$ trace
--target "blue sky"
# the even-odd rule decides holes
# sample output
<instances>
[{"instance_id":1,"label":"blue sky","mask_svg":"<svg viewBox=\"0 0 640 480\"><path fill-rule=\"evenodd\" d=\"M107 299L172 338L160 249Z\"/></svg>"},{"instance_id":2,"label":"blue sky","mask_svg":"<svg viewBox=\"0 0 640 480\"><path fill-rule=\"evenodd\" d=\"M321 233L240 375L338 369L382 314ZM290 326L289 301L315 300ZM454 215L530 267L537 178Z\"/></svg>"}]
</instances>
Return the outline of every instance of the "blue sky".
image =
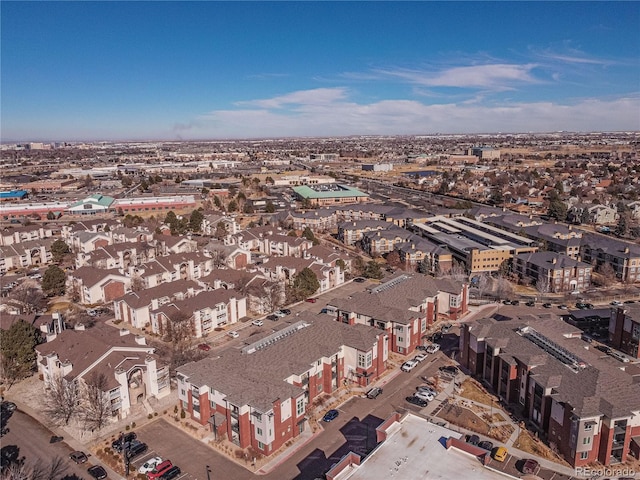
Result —
<instances>
[{"instance_id":1,"label":"blue sky","mask_svg":"<svg viewBox=\"0 0 640 480\"><path fill-rule=\"evenodd\" d=\"M1 1L1 141L54 140L158 140L451 133L640 130L640 2L162 2L9 2Z\"/></svg>"}]
</instances>

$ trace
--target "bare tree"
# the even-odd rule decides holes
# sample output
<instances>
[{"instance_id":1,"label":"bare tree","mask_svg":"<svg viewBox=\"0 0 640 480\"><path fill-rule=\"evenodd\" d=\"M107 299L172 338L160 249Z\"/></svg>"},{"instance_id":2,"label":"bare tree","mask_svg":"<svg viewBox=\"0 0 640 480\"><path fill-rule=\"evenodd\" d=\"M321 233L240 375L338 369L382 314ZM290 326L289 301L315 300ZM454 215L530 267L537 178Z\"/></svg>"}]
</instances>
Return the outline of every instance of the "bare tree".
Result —
<instances>
[{"instance_id":1,"label":"bare tree","mask_svg":"<svg viewBox=\"0 0 640 480\"><path fill-rule=\"evenodd\" d=\"M135 292L141 291L145 289L146 287L145 282L139 275L135 275L132 279L131 286L132 291Z\"/></svg>"},{"instance_id":2,"label":"bare tree","mask_svg":"<svg viewBox=\"0 0 640 480\"><path fill-rule=\"evenodd\" d=\"M68 467L65 461L60 456L54 456L47 463L38 458L34 463L24 461L24 457L7 465L3 465L3 469L0 475L0 480L56 480L66 474Z\"/></svg>"},{"instance_id":3,"label":"bare tree","mask_svg":"<svg viewBox=\"0 0 640 480\"><path fill-rule=\"evenodd\" d=\"M106 393L108 389L108 380L105 374L94 372L86 381L83 398L82 407L82 417L86 427L92 430L99 430L106 425L111 414L111 408L109 399Z\"/></svg>"},{"instance_id":4,"label":"bare tree","mask_svg":"<svg viewBox=\"0 0 640 480\"><path fill-rule=\"evenodd\" d=\"M68 425L69 421L79 412L80 395L76 381L66 381L60 373L47 382L44 399L43 411L50 419L59 424Z\"/></svg>"},{"instance_id":5,"label":"bare tree","mask_svg":"<svg viewBox=\"0 0 640 480\"><path fill-rule=\"evenodd\" d=\"M511 283L508 279L502 276L498 276L497 281L496 290L496 294L500 300L501 299L508 297L513 294L513 287Z\"/></svg>"},{"instance_id":6,"label":"bare tree","mask_svg":"<svg viewBox=\"0 0 640 480\"><path fill-rule=\"evenodd\" d=\"M491 284L491 280L486 272L483 272L478 275L477 288L479 297L482 298L487 292L490 288Z\"/></svg>"},{"instance_id":7,"label":"bare tree","mask_svg":"<svg viewBox=\"0 0 640 480\"><path fill-rule=\"evenodd\" d=\"M211 249L210 254L213 260L214 268L218 268L226 266L226 262L228 254L226 250L222 247L218 247Z\"/></svg>"},{"instance_id":8,"label":"bare tree","mask_svg":"<svg viewBox=\"0 0 640 480\"><path fill-rule=\"evenodd\" d=\"M44 296L40 289L29 285L25 282L14 288L10 295L11 298L19 302L27 313L31 313L37 310Z\"/></svg>"},{"instance_id":9,"label":"bare tree","mask_svg":"<svg viewBox=\"0 0 640 480\"><path fill-rule=\"evenodd\" d=\"M272 283L263 285L262 286L262 291L261 293L262 303L266 311L269 312L273 311L279 308L283 303L283 290L281 285L277 283Z\"/></svg>"},{"instance_id":10,"label":"bare tree","mask_svg":"<svg viewBox=\"0 0 640 480\"><path fill-rule=\"evenodd\" d=\"M544 294L548 293L550 290L550 286L551 286L548 278L544 277L543 278L539 278L536 282L536 288L539 293Z\"/></svg>"}]
</instances>

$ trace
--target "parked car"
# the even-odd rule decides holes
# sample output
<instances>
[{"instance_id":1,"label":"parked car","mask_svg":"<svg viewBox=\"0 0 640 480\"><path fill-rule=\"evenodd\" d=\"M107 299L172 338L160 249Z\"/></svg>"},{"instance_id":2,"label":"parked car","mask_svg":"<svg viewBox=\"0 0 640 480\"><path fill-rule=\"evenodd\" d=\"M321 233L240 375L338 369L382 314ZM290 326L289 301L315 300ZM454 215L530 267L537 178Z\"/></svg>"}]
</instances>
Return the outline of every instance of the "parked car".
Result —
<instances>
[{"instance_id":1,"label":"parked car","mask_svg":"<svg viewBox=\"0 0 640 480\"><path fill-rule=\"evenodd\" d=\"M488 451L492 451L494 447L494 444L490 441L480 441L477 446Z\"/></svg>"},{"instance_id":2,"label":"parked car","mask_svg":"<svg viewBox=\"0 0 640 480\"><path fill-rule=\"evenodd\" d=\"M367 397L371 399L375 399L376 398L383 393L383 389L379 387L372 387L366 394Z\"/></svg>"},{"instance_id":3,"label":"parked car","mask_svg":"<svg viewBox=\"0 0 640 480\"><path fill-rule=\"evenodd\" d=\"M586 309L588 308L586 303L580 302L576 302L575 305L575 307L582 310L582 309Z\"/></svg>"},{"instance_id":4,"label":"parked car","mask_svg":"<svg viewBox=\"0 0 640 480\"><path fill-rule=\"evenodd\" d=\"M127 458L131 459L136 457L146 452L148 448L147 444L136 440L129 445L126 452Z\"/></svg>"},{"instance_id":5,"label":"parked car","mask_svg":"<svg viewBox=\"0 0 640 480\"><path fill-rule=\"evenodd\" d=\"M438 344L432 344L428 346L427 347L426 352L431 354L435 353L440 350L440 345Z\"/></svg>"},{"instance_id":6,"label":"parked car","mask_svg":"<svg viewBox=\"0 0 640 480\"><path fill-rule=\"evenodd\" d=\"M260 327L264 325L264 322L262 320L258 319L252 321L252 325Z\"/></svg>"},{"instance_id":7,"label":"parked car","mask_svg":"<svg viewBox=\"0 0 640 480\"><path fill-rule=\"evenodd\" d=\"M178 477L181 473L181 472L180 468L176 466L173 466L170 468L160 476L160 480L172 480Z\"/></svg>"},{"instance_id":8,"label":"parked car","mask_svg":"<svg viewBox=\"0 0 640 480\"><path fill-rule=\"evenodd\" d=\"M610 305L615 306L620 306L624 304L620 301L615 300L611 302L610 301Z\"/></svg>"},{"instance_id":9,"label":"parked car","mask_svg":"<svg viewBox=\"0 0 640 480\"><path fill-rule=\"evenodd\" d=\"M550 303L545 303L541 306L543 306L543 308L552 308L552 304Z\"/></svg>"},{"instance_id":10,"label":"parked car","mask_svg":"<svg viewBox=\"0 0 640 480\"><path fill-rule=\"evenodd\" d=\"M156 466L151 472L147 473L148 480L156 480L160 478L163 474L173 467L171 460L166 460Z\"/></svg>"},{"instance_id":11,"label":"parked car","mask_svg":"<svg viewBox=\"0 0 640 480\"><path fill-rule=\"evenodd\" d=\"M208 344L204 343L202 343L198 345L198 349L205 351L209 351L211 348Z\"/></svg>"},{"instance_id":12,"label":"parked car","mask_svg":"<svg viewBox=\"0 0 640 480\"><path fill-rule=\"evenodd\" d=\"M86 454L84 452L80 451L73 451L69 456L70 459L77 464L85 463L88 459Z\"/></svg>"},{"instance_id":13,"label":"parked car","mask_svg":"<svg viewBox=\"0 0 640 480\"><path fill-rule=\"evenodd\" d=\"M335 409L330 409L323 417L323 421L328 422L332 421L333 420L339 416L339 411Z\"/></svg>"},{"instance_id":14,"label":"parked car","mask_svg":"<svg viewBox=\"0 0 640 480\"><path fill-rule=\"evenodd\" d=\"M425 407L429 405L427 401L414 396L410 396L405 399L408 403L410 403L421 407Z\"/></svg>"},{"instance_id":15,"label":"parked car","mask_svg":"<svg viewBox=\"0 0 640 480\"><path fill-rule=\"evenodd\" d=\"M270 315L265 318L271 321L276 321L280 318L277 315L273 314Z\"/></svg>"},{"instance_id":16,"label":"parked car","mask_svg":"<svg viewBox=\"0 0 640 480\"><path fill-rule=\"evenodd\" d=\"M502 303L505 305L512 305L512 301L510 300L504 300Z\"/></svg>"},{"instance_id":17,"label":"parked car","mask_svg":"<svg viewBox=\"0 0 640 480\"><path fill-rule=\"evenodd\" d=\"M538 469L539 469L539 462L533 459L525 459L525 460L522 466L522 473L525 474L530 474L534 475L536 474Z\"/></svg>"},{"instance_id":18,"label":"parked car","mask_svg":"<svg viewBox=\"0 0 640 480\"><path fill-rule=\"evenodd\" d=\"M535 305L535 301L531 300L530 300L526 302L525 305L530 307L534 307Z\"/></svg>"},{"instance_id":19,"label":"parked car","mask_svg":"<svg viewBox=\"0 0 640 480\"><path fill-rule=\"evenodd\" d=\"M353 280L353 281L357 283L363 283L367 280L366 279L361 277L358 277Z\"/></svg>"},{"instance_id":20,"label":"parked car","mask_svg":"<svg viewBox=\"0 0 640 480\"><path fill-rule=\"evenodd\" d=\"M427 354L426 353L422 353L417 355L412 359L418 362L422 362L423 361L427 358Z\"/></svg>"},{"instance_id":21,"label":"parked car","mask_svg":"<svg viewBox=\"0 0 640 480\"><path fill-rule=\"evenodd\" d=\"M519 300L512 300L511 304L515 306L518 306L520 304Z\"/></svg>"},{"instance_id":22,"label":"parked car","mask_svg":"<svg viewBox=\"0 0 640 480\"><path fill-rule=\"evenodd\" d=\"M424 385L420 386L419 386L415 389L419 392L423 392L431 394L435 397L437 395L437 391L430 386Z\"/></svg>"},{"instance_id":23,"label":"parked car","mask_svg":"<svg viewBox=\"0 0 640 480\"><path fill-rule=\"evenodd\" d=\"M562 304L558 306L559 309L564 310L568 310L568 306L564 304Z\"/></svg>"},{"instance_id":24,"label":"parked car","mask_svg":"<svg viewBox=\"0 0 640 480\"><path fill-rule=\"evenodd\" d=\"M428 347L425 345L418 345L416 348L417 350L424 351L426 352Z\"/></svg>"},{"instance_id":25,"label":"parked car","mask_svg":"<svg viewBox=\"0 0 640 480\"><path fill-rule=\"evenodd\" d=\"M316 303L317 302L317 298L308 298L307 297L306 302L312 303Z\"/></svg>"},{"instance_id":26,"label":"parked car","mask_svg":"<svg viewBox=\"0 0 640 480\"><path fill-rule=\"evenodd\" d=\"M493 459L499 462L503 462L507 459L508 452L507 448L503 447L499 447L493 451Z\"/></svg>"},{"instance_id":27,"label":"parked car","mask_svg":"<svg viewBox=\"0 0 640 480\"><path fill-rule=\"evenodd\" d=\"M418 391L413 395L418 398L419 398L428 402L432 401L435 399L435 395L431 392L425 391Z\"/></svg>"},{"instance_id":28,"label":"parked car","mask_svg":"<svg viewBox=\"0 0 640 480\"><path fill-rule=\"evenodd\" d=\"M130 443L137 438L137 436L135 432L128 432L121 437L123 438L118 438L114 441L112 443L112 447L115 451L120 452L122 451L122 444L125 444Z\"/></svg>"},{"instance_id":29,"label":"parked car","mask_svg":"<svg viewBox=\"0 0 640 480\"><path fill-rule=\"evenodd\" d=\"M292 310L284 308L286 309L281 309L278 311L282 316L286 316L291 314L291 311Z\"/></svg>"},{"instance_id":30,"label":"parked car","mask_svg":"<svg viewBox=\"0 0 640 480\"><path fill-rule=\"evenodd\" d=\"M106 479L107 477L107 473L105 469L101 466L97 465L95 466L89 467L87 471L95 480L99 480Z\"/></svg>"},{"instance_id":31,"label":"parked car","mask_svg":"<svg viewBox=\"0 0 640 480\"><path fill-rule=\"evenodd\" d=\"M452 365L446 365L448 366L443 366L439 368L439 370L448 374L455 376L459 373L459 369L456 367Z\"/></svg>"},{"instance_id":32,"label":"parked car","mask_svg":"<svg viewBox=\"0 0 640 480\"><path fill-rule=\"evenodd\" d=\"M467 443L477 446L480 442L480 439L478 435L473 434L471 435L467 435L466 440Z\"/></svg>"},{"instance_id":33,"label":"parked car","mask_svg":"<svg viewBox=\"0 0 640 480\"><path fill-rule=\"evenodd\" d=\"M229 331L228 334L231 338L239 338L239 333L236 331Z\"/></svg>"},{"instance_id":34,"label":"parked car","mask_svg":"<svg viewBox=\"0 0 640 480\"><path fill-rule=\"evenodd\" d=\"M162 459L161 457L157 456L158 457L153 457L149 459L143 464L138 468L138 473L142 474L146 474L151 472L155 469L157 465L161 464L163 460Z\"/></svg>"},{"instance_id":35,"label":"parked car","mask_svg":"<svg viewBox=\"0 0 640 480\"><path fill-rule=\"evenodd\" d=\"M414 360L409 360L405 362L401 365L401 370L405 372L408 372L414 369L418 364L418 362Z\"/></svg>"}]
</instances>

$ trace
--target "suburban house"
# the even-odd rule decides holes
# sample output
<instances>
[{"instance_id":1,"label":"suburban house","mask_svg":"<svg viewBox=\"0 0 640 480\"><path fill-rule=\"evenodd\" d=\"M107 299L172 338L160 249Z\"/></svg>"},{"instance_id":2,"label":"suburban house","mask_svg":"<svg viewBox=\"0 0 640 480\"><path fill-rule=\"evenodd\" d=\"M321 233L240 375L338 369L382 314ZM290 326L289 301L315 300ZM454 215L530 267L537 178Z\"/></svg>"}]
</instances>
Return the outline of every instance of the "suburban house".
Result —
<instances>
[{"instance_id":1,"label":"suburban house","mask_svg":"<svg viewBox=\"0 0 640 480\"><path fill-rule=\"evenodd\" d=\"M349 383L365 386L379 377L385 371L388 352L388 338L385 332L364 325L348 326L334 321L327 315L302 312L298 317L284 322L279 330L265 335L252 337L251 343L239 348L228 348L210 357L178 367L178 395L184 409L192 419L202 425L208 425L218 438L225 437L241 448L250 447L264 455L269 455L302 433L306 427L308 411L325 395L332 393Z\"/></svg>"},{"instance_id":2,"label":"suburban house","mask_svg":"<svg viewBox=\"0 0 640 480\"><path fill-rule=\"evenodd\" d=\"M640 359L640 353L639 345L640 341L640 305L625 305L627 304L611 309L611 314L609 326L609 341L612 347L616 348L635 359Z\"/></svg>"},{"instance_id":3,"label":"suburban house","mask_svg":"<svg viewBox=\"0 0 640 480\"><path fill-rule=\"evenodd\" d=\"M176 323L183 321L191 322L190 329L195 338L200 338L220 327L236 323L247 315L246 297L234 290L218 289L198 293L192 297L174 301L160 306L150 312L151 318L151 332L160 335L165 335L168 330L176 329Z\"/></svg>"},{"instance_id":4,"label":"suburban house","mask_svg":"<svg viewBox=\"0 0 640 480\"><path fill-rule=\"evenodd\" d=\"M327 309L334 314L334 318L339 322L351 325L361 324L375 327L388 333L390 343L389 350L403 355L413 352L417 346L421 344L426 331L438 318L455 319L460 318L468 312L468 289L467 285L417 274L402 274L365 292L353 294L349 297L332 299L327 305Z\"/></svg>"},{"instance_id":5,"label":"suburban house","mask_svg":"<svg viewBox=\"0 0 640 480\"><path fill-rule=\"evenodd\" d=\"M544 252L526 253L515 256L513 262L513 270L521 280L526 280L535 285L539 291L545 293L549 292L556 293L570 291L582 291L590 286L591 273L592 265L578 261L561 254L546 251Z\"/></svg>"},{"instance_id":6,"label":"suburban house","mask_svg":"<svg viewBox=\"0 0 640 480\"><path fill-rule=\"evenodd\" d=\"M67 292L71 292L77 296L79 304L92 305L111 302L131 290L131 278L122 274L119 270L115 269L107 270L98 269L93 267L82 267L69 273L67 279Z\"/></svg>"},{"instance_id":7,"label":"suburban house","mask_svg":"<svg viewBox=\"0 0 640 480\"><path fill-rule=\"evenodd\" d=\"M90 328L79 327L75 329L69 329L50 335L47 342L36 346L38 371L44 381L45 387L53 381L74 382L80 390L89 385L99 386L110 407L110 414L115 417L124 418L130 413L132 407L141 404L147 398L162 398L170 393L169 366L162 364L154 352L154 348L147 346L144 337L131 335L127 329L120 330L104 324L98 324Z\"/></svg>"},{"instance_id":8,"label":"suburban house","mask_svg":"<svg viewBox=\"0 0 640 480\"><path fill-rule=\"evenodd\" d=\"M485 380L505 403L514 407L527 419L542 440L559 453L574 467L585 466L597 461L606 466L624 462L640 435L640 385L634 377L634 369L594 348L583 339L580 330L559 320L555 315L547 314L499 320L488 318L463 325L461 333L461 363L471 374Z\"/></svg>"}]
</instances>

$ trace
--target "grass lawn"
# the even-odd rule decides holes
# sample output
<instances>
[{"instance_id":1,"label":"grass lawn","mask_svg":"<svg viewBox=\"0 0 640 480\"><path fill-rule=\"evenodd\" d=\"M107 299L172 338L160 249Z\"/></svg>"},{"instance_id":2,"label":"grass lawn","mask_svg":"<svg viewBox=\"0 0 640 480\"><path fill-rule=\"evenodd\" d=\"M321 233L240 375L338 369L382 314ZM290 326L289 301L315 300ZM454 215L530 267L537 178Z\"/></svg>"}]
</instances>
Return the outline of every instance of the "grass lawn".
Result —
<instances>
[{"instance_id":1,"label":"grass lawn","mask_svg":"<svg viewBox=\"0 0 640 480\"><path fill-rule=\"evenodd\" d=\"M490 394L480 385L474 380L467 378L462 384L461 388L462 388L461 396L480 403L490 406L492 405L492 401L496 403L498 398Z\"/></svg>"},{"instance_id":2,"label":"grass lawn","mask_svg":"<svg viewBox=\"0 0 640 480\"><path fill-rule=\"evenodd\" d=\"M522 429L514 445L514 447L521 450L564 465L567 466L570 465L555 454L541 441L537 439L529 432Z\"/></svg>"},{"instance_id":3,"label":"grass lawn","mask_svg":"<svg viewBox=\"0 0 640 480\"><path fill-rule=\"evenodd\" d=\"M474 413L466 408L449 404L440 411L437 416L453 424L486 436L489 434L490 429L488 424Z\"/></svg>"},{"instance_id":4,"label":"grass lawn","mask_svg":"<svg viewBox=\"0 0 640 480\"><path fill-rule=\"evenodd\" d=\"M71 302L67 301L59 301L50 305L49 305L47 313L51 313L59 311L67 311L67 310L71 304Z\"/></svg>"}]
</instances>

